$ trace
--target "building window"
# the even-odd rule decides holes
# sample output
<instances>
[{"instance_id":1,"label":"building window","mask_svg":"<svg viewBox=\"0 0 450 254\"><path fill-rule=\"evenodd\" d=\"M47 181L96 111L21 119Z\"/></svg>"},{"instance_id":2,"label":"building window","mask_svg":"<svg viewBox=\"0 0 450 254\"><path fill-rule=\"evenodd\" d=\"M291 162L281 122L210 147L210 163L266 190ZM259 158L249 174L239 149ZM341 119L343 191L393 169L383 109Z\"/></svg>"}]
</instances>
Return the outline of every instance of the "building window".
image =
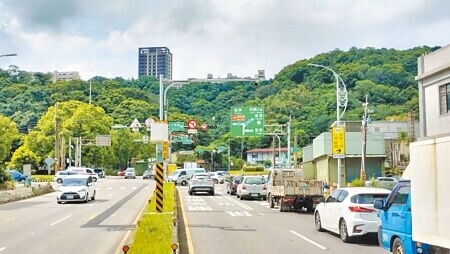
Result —
<instances>
[{"instance_id":1,"label":"building window","mask_svg":"<svg viewBox=\"0 0 450 254\"><path fill-rule=\"evenodd\" d=\"M446 84L439 87L440 107L440 115L448 113L450 110L450 84Z\"/></svg>"}]
</instances>

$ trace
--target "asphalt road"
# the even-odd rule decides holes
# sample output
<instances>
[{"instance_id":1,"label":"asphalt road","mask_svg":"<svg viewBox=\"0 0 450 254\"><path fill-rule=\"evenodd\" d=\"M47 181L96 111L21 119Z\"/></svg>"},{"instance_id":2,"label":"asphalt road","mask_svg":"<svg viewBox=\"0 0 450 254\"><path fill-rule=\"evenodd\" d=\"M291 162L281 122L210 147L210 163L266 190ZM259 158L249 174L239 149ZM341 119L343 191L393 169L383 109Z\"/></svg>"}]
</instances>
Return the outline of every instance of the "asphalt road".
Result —
<instances>
[{"instance_id":1,"label":"asphalt road","mask_svg":"<svg viewBox=\"0 0 450 254\"><path fill-rule=\"evenodd\" d=\"M358 240L354 243L347 244L342 242L337 234L325 232L319 232L315 231L313 215L300 212L280 213L277 208L269 208L267 201L245 200L241 201L234 196L226 195L225 184L217 184L214 196L202 195L188 196L187 187L178 187L180 191L187 222L188 229L195 254L222 254L256 253L260 254L287 253L347 253L381 254L386 252L378 244L376 236L366 237Z\"/></svg>"},{"instance_id":2,"label":"asphalt road","mask_svg":"<svg viewBox=\"0 0 450 254\"><path fill-rule=\"evenodd\" d=\"M96 186L97 192L95 201L87 203L78 203L56 204L56 192L29 199L0 205L0 254L11 253L15 254L30 253L63 253L67 254L92 253L114 253L127 232L134 227L134 221L152 194L155 184L153 180L133 179L126 179L115 177L109 177L97 181Z\"/></svg>"}]
</instances>

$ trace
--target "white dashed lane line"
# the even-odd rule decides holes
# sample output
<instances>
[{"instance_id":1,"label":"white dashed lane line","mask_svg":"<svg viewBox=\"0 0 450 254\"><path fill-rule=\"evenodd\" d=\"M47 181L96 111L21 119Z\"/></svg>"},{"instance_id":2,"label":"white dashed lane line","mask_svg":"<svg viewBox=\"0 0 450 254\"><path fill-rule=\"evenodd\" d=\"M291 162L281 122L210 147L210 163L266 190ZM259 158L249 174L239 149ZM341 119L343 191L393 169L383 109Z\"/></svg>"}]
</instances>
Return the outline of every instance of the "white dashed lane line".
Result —
<instances>
[{"instance_id":1,"label":"white dashed lane line","mask_svg":"<svg viewBox=\"0 0 450 254\"><path fill-rule=\"evenodd\" d=\"M0 249L0 253L1 252L7 249L7 247L1 247Z\"/></svg>"},{"instance_id":2,"label":"white dashed lane line","mask_svg":"<svg viewBox=\"0 0 450 254\"><path fill-rule=\"evenodd\" d=\"M61 222L66 219L70 218L72 215L68 215L50 224L50 226L53 226Z\"/></svg>"},{"instance_id":3,"label":"white dashed lane line","mask_svg":"<svg viewBox=\"0 0 450 254\"><path fill-rule=\"evenodd\" d=\"M297 236L310 243L323 250L327 250L327 248L312 240L292 230L289 230L291 233Z\"/></svg>"}]
</instances>

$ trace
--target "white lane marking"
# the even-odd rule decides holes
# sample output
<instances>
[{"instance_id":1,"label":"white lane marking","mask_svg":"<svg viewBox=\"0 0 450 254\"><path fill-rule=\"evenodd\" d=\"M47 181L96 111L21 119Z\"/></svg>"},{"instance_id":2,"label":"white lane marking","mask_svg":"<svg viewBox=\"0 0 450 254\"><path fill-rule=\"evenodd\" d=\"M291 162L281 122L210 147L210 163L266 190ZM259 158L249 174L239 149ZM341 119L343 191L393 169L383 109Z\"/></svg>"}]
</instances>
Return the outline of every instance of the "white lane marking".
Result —
<instances>
[{"instance_id":1,"label":"white lane marking","mask_svg":"<svg viewBox=\"0 0 450 254\"><path fill-rule=\"evenodd\" d=\"M144 189L150 189L150 187L144 187Z\"/></svg>"},{"instance_id":2,"label":"white lane marking","mask_svg":"<svg viewBox=\"0 0 450 254\"><path fill-rule=\"evenodd\" d=\"M134 190L138 188L135 186L131 188Z\"/></svg>"},{"instance_id":3,"label":"white lane marking","mask_svg":"<svg viewBox=\"0 0 450 254\"><path fill-rule=\"evenodd\" d=\"M226 199L242 207L247 210L254 210L253 208L241 203L237 201L236 201L229 197L225 197Z\"/></svg>"},{"instance_id":4,"label":"white lane marking","mask_svg":"<svg viewBox=\"0 0 450 254\"><path fill-rule=\"evenodd\" d=\"M111 190L114 188L110 187L106 189Z\"/></svg>"},{"instance_id":5,"label":"white lane marking","mask_svg":"<svg viewBox=\"0 0 450 254\"><path fill-rule=\"evenodd\" d=\"M8 221L12 221L16 218L11 218L7 219L1 222L3 223L10 222Z\"/></svg>"},{"instance_id":6,"label":"white lane marking","mask_svg":"<svg viewBox=\"0 0 450 254\"><path fill-rule=\"evenodd\" d=\"M123 190L126 188L124 187L119 188L122 190Z\"/></svg>"},{"instance_id":7,"label":"white lane marking","mask_svg":"<svg viewBox=\"0 0 450 254\"><path fill-rule=\"evenodd\" d=\"M235 211L236 212L229 211L228 212L224 212L226 213L233 217L241 217L243 216L250 217L253 216L249 213L245 211L241 212Z\"/></svg>"},{"instance_id":8,"label":"white lane marking","mask_svg":"<svg viewBox=\"0 0 450 254\"><path fill-rule=\"evenodd\" d=\"M113 194L109 194L106 196L110 197L114 195Z\"/></svg>"},{"instance_id":9,"label":"white lane marking","mask_svg":"<svg viewBox=\"0 0 450 254\"><path fill-rule=\"evenodd\" d=\"M327 248L312 240L292 230L289 230L291 233L297 236L310 243L323 250L327 250Z\"/></svg>"},{"instance_id":10,"label":"white lane marking","mask_svg":"<svg viewBox=\"0 0 450 254\"><path fill-rule=\"evenodd\" d=\"M0 253L1 252L7 249L7 247L1 247L0 249Z\"/></svg>"},{"instance_id":11,"label":"white lane marking","mask_svg":"<svg viewBox=\"0 0 450 254\"><path fill-rule=\"evenodd\" d=\"M70 218L72 215L68 215L50 224L50 226L53 226L61 222L66 219Z\"/></svg>"}]
</instances>

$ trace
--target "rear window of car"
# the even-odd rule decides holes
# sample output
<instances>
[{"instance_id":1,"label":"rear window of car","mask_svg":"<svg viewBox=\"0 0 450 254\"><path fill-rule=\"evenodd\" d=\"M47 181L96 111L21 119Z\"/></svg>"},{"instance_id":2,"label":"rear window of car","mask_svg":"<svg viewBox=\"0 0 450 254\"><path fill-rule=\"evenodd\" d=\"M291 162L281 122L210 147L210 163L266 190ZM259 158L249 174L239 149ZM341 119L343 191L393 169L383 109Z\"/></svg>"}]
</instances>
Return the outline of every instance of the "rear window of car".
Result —
<instances>
[{"instance_id":1,"label":"rear window of car","mask_svg":"<svg viewBox=\"0 0 450 254\"><path fill-rule=\"evenodd\" d=\"M200 174L202 175L195 175L194 174L193 179L209 179L211 178L210 175L204 174Z\"/></svg>"},{"instance_id":2,"label":"rear window of car","mask_svg":"<svg viewBox=\"0 0 450 254\"><path fill-rule=\"evenodd\" d=\"M100 169L94 169L94 172L99 173L103 171Z\"/></svg>"},{"instance_id":3,"label":"rear window of car","mask_svg":"<svg viewBox=\"0 0 450 254\"><path fill-rule=\"evenodd\" d=\"M242 181L242 177L235 177L233 181L237 183L240 183Z\"/></svg>"},{"instance_id":4,"label":"rear window of car","mask_svg":"<svg viewBox=\"0 0 450 254\"><path fill-rule=\"evenodd\" d=\"M352 202L350 203L363 204L373 204L374 200L379 199L384 199L389 195L387 194L381 194L374 193L370 194L359 194L352 196L350 200Z\"/></svg>"},{"instance_id":5,"label":"rear window of car","mask_svg":"<svg viewBox=\"0 0 450 254\"><path fill-rule=\"evenodd\" d=\"M264 182L263 178L259 178L259 177L257 178L247 178L245 179L245 183L250 184L263 184Z\"/></svg>"}]
</instances>

